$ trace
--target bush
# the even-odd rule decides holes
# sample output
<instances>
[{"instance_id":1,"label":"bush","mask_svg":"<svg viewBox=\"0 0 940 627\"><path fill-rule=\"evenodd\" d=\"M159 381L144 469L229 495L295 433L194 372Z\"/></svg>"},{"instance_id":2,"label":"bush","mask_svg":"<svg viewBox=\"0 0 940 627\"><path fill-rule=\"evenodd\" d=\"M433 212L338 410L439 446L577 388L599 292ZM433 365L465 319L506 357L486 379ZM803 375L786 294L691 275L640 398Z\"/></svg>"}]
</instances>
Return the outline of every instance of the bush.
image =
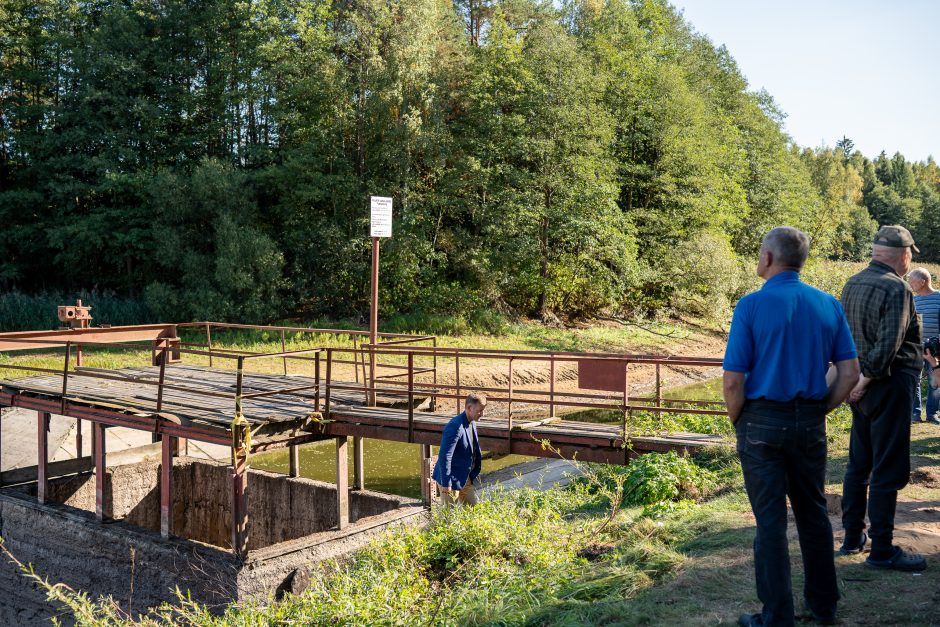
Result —
<instances>
[{"instance_id":1,"label":"bush","mask_svg":"<svg viewBox=\"0 0 940 627\"><path fill-rule=\"evenodd\" d=\"M676 247L662 269L663 279L671 286L669 303L674 309L714 320L726 320L730 315L732 303L753 288L756 282L752 269L746 267L735 255L726 236L707 232L698 235Z\"/></svg>"},{"instance_id":2,"label":"bush","mask_svg":"<svg viewBox=\"0 0 940 627\"><path fill-rule=\"evenodd\" d=\"M658 503L685 499L700 500L707 491L714 487L715 483L713 473L694 464L690 458L680 456L674 451L664 454L646 454L633 461L626 467L627 477L624 486L624 502L633 505L654 505Z\"/></svg>"}]
</instances>

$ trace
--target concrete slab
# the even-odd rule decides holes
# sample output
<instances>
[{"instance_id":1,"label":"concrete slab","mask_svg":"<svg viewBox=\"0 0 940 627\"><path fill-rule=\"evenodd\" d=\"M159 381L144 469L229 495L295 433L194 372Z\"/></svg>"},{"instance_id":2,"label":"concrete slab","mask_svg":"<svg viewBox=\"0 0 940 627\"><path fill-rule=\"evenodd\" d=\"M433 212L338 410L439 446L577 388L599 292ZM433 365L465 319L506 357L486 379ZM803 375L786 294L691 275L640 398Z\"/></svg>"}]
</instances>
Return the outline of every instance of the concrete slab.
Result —
<instances>
[{"instance_id":1,"label":"concrete slab","mask_svg":"<svg viewBox=\"0 0 940 627\"><path fill-rule=\"evenodd\" d=\"M481 498L491 498L494 493L499 490L514 490L523 487L527 487L539 490L545 490L556 485L561 486L567 485L581 474L577 466L566 460L556 459L538 459L515 465L490 473L483 473L483 486L481 490Z\"/></svg>"}]
</instances>

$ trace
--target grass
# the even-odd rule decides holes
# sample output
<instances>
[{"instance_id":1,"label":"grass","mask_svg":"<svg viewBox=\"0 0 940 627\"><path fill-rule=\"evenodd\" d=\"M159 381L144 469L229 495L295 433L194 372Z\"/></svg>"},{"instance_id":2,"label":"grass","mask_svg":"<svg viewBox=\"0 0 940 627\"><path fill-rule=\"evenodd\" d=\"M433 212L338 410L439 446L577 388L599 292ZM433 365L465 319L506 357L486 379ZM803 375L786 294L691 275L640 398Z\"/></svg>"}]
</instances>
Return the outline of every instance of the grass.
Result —
<instances>
[{"instance_id":1,"label":"grass","mask_svg":"<svg viewBox=\"0 0 940 627\"><path fill-rule=\"evenodd\" d=\"M311 572L311 588L300 595L230 607L218 617L182 600L135 622L127 618L110 599L91 600L62 588L44 584L51 597L70 605L77 618L89 616L102 625L272 625L276 624L387 625L709 625L733 622L739 614L759 608L754 586L752 552L754 524L733 449L717 447L691 460L673 455L651 455L626 468L585 464L586 478L564 489L555 488L542 492L527 489L501 493L477 507L434 511L428 527L391 529L346 562L329 562ZM844 624L931 624L940 581L936 555L928 555L929 570L921 575L872 571L862 566L863 556L836 557L842 596L839 615ZM849 412L842 407L829 419L830 463L827 492L838 495L847 444ZM915 429L912 450L914 467L940 472L940 432L923 424ZM902 490L902 500L919 499L927 506L940 500L940 489L920 482ZM790 533L794 589L799 596L803 573L795 534Z\"/></svg>"},{"instance_id":2,"label":"grass","mask_svg":"<svg viewBox=\"0 0 940 627\"><path fill-rule=\"evenodd\" d=\"M392 529L346 562L327 564L311 573L312 589L296 597L231 607L219 617L183 600L136 621L148 625L260 625L283 624L404 625L706 625L734 622L739 614L759 608L754 586L752 552L754 524L733 451L722 447L695 460L694 468L673 459L624 469L587 466L589 478L567 489L506 491L475 509L436 510L427 529ZM635 324L563 329L523 323L499 325L499 336L441 319L434 328L421 316L396 319L394 331L439 331L439 346L522 350L650 352L715 337L713 331L692 323L639 321ZM921 576L865 570L860 556L836 558L843 599L838 613L845 624L920 624L936 622L934 609L940 602L940 564L933 553L928 571ZM68 606L80 624L120 625L135 624L111 599L91 599L47 582L23 567L57 602ZM842 407L830 417L827 493L840 494L847 454L850 413ZM940 433L923 424L915 429L911 455L915 468L940 471ZM845 279L865 264L826 263L806 268L806 281L837 295ZM214 333L215 346L262 352L281 349L279 334ZM91 351L85 363L97 367L125 367L149 363L149 351ZM678 414L668 428L732 435L726 418ZM287 334L288 350L318 346L352 347L352 338L346 334L310 338ZM41 352L0 358L0 365L33 363L60 368L61 354ZM923 500L928 510L940 501L940 490L922 482L904 489L902 498ZM795 591L802 586L802 567L795 537L790 545ZM636 411L633 426L659 430L652 417ZM280 359L251 364L274 373L281 368Z\"/></svg>"}]
</instances>

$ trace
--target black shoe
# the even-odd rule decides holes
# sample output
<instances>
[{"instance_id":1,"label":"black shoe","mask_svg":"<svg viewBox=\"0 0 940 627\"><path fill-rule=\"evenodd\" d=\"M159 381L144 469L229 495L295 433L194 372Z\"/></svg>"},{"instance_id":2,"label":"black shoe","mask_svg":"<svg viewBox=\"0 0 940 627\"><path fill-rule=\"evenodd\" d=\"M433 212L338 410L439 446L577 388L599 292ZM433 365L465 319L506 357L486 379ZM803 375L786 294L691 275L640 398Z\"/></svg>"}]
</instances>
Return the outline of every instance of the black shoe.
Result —
<instances>
[{"instance_id":1,"label":"black shoe","mask_svg":"<svg viewBox=\"0 0 940 627\"><path fill-rule=\"evenodd\" d=\"M852 544L848 544L848 538L845 539L839 550L840 554L845 555L859 554L859 553L863 552L868 539L866 532L862 532L860 541Z\"/></svg>"},{"instance_id":2,"label":"black shoe","mask_svg":"<svg viewBox=\"0 0 940 627\"><path fill-rule=\"evenodd\" d=\"M818 624L825 625L834 625L839 624L834 613L825 615L821 615L816 613L809 609L808 612L814 622Z\"/></svg>"},{"instance_id":3,"label":"black shoe","mask_svg":"<svg viewBox=\"0 0 940 627\"><path fill-rule=\"evenodd\" d=\"M760 627L764 624L762 620L762 613L752 613L754 614L746 613L748 614L743 614L739 617L738 624L742 627Z\"/></svg>"},{"instance_id":4,"label":"black shoe","mask_svg":"<svg viewBox=\"0 0 940 627\"><path fill-rule=\"evenodd\" d=\"M818 624L827 625L839 624L836 618L836 608L834 607L823 613L819 613L813 610L806 599L804 597L803 604L803 613L795 617L800 622L807 622L812 621Z\"/></svg>"},{"instance_id":5,"label":"black shoe","mask_svg":"<svg viewBox=\"0 0 940 627\"><path fill-rule=\"evenodd\" d=\"M929 417L927 420L928 423L936 425L940 425L940 418L936 415Z\"/></svg>"},{"instance_id":6,"label":"black shoe","mask_svg":"<svg viewBox=\"0 0 940 627\"><path fill-rule=\"evenodd\" d=\"M865 562L866 566L878 569L884 569L901 571L906 572L917 572L926 570L926 561L924 557L918 554L905 551L899 547L894 547L895 551L889 559L883 560L873 560L870 555Z\"/></svg>"}]
</instances>

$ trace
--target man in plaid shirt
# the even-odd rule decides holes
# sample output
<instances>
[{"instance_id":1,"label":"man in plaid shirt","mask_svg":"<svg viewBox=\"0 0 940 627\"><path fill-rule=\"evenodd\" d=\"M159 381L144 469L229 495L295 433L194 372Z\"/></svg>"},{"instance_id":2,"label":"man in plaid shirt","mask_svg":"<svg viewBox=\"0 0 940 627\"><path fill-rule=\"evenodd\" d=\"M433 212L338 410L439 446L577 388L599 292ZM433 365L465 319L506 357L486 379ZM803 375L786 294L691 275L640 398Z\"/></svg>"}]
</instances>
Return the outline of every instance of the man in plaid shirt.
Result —
<instances>
[{"instance_id":1,"label":"man in plaid shirt","mask_svg":"<svg viewBox=\"0 0 940 627\"><path fill-rule=\"evenodd\" d=\"M844 480L842 505L845 536L841 550L843 554L859 553L864 549L867 539L864 520L867 507L872 545L866 566L907 571L925 570L927 564L922 556L910 553L892 544L897 492L907 484L910 472L910 421L914 400L914 386L922 367L921 322L915 310L913 295L902 277L910 270L912 251L919 252L909 231L901 225L882 226L875 237L871 263L867 268L850 278L843 289L842 304L857 348L861 371L858 382L849 395L853 416L848 464Z\"/></svg>"}]
</instances>

